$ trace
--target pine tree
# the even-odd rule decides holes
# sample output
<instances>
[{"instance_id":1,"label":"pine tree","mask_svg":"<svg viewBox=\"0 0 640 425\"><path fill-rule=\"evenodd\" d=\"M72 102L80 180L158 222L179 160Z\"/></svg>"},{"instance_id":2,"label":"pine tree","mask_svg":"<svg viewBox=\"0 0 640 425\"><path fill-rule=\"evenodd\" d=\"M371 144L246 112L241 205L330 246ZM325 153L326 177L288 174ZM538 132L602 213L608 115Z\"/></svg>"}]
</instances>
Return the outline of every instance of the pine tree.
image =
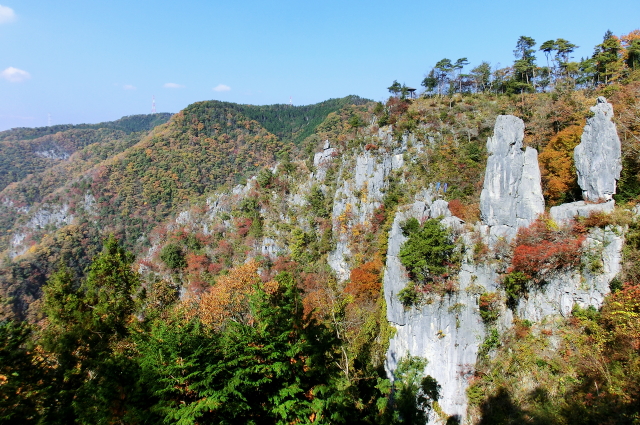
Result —
<instances>
[{"instance_id":1,"label":"pine tree","mask_svg":"<svg viewBox=\"0 0 640 425\"><path fill-rule=\"evenodd\" d=\"M49 370L41 357L34 352L31 326L24 322L15 322L11 320L0 320L0 423L37 423L41 409L42 397L45 384L48 380Z\"/></svg>"},{"instance_id":2,"label":"pine tree","mask_svg":"<svg viewBox=\"0 0 640 425\"><path fill-rule=\"evenodd\" d=\"M135 308L133 296L139 285L138 277L131 267L133 256L122 248L114 237L110 236L106 241L102 251L94 260L90 266L85 280L79 283L64 265L53 275L44 290L44 311L47 317L47 323L41 339L43 348L51 354L56 362L45 412L46 422L65 424L77 422L92 423L111 422L115 418L126 418L134 409L127 407L128 403L137 396L136 383L137 367L127 348L128 326Z\"/></svg>"}]
</instances>

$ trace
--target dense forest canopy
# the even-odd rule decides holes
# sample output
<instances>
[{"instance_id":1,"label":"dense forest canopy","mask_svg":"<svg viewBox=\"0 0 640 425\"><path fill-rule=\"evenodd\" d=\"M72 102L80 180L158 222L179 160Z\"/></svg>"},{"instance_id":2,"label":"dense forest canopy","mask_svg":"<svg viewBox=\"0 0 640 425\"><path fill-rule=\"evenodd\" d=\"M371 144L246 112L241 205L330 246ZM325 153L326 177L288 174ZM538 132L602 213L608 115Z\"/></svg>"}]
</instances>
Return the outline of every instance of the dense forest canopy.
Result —
<instances>
[{"instance_id":1,"label":"dense forest canopy","mask_svg":"<svg viewBox=\"0 0 640 425\"><path fill-rule=\"evenodd\" d=\"M95 124L57 125L34 128L15 128L0 132L0 141L8 141L29 140L48 135L52 135L72 129L103 129L120 130L127 133L143 131L148 131L159 125L168 121L172 114L168 113L158 113L154 114L125 116L115 121L104 122Z\"/></svg>"}]
</instances>

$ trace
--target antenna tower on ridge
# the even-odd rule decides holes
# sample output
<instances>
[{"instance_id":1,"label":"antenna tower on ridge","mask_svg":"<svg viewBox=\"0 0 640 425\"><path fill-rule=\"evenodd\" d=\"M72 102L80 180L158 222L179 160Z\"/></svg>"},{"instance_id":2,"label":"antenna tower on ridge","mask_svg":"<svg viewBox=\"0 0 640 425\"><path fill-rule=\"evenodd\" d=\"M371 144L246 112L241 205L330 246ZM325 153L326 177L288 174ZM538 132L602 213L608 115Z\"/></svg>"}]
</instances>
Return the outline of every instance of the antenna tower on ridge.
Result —
<instances>
[{"instance_id":1,"label":"antenna tower on ridge","mask_svg":"<svg viewBox=\"0 0 640 425\"><path fill-rule=\"evenodd\" d=\"M151 113L153 114L157 113L156 112L155 97L153 94L152 99L152 108Z\"/></svg>"},{"instance_id":2,"label":"antenna tower on ridge","mask_svg":"<svg viewBox=\"0 0 640 425\"><path fill-rule=\"evenodd\" d=\"M290 95L290 102L289 103L291 107L292 105L292 98Z\"/></svg>"}]
</instances>

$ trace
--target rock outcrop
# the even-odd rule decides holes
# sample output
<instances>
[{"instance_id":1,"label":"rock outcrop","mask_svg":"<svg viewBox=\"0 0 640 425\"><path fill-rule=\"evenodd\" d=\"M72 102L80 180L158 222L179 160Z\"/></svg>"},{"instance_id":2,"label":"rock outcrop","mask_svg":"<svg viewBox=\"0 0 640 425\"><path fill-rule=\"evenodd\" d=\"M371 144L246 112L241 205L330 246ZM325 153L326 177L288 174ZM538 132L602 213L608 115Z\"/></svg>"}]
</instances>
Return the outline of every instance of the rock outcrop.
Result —
<instances>
[{"instance_id":1,"label":"rock outcrop","mask_svg":"<svg viewBox=\"0 0 640 425\"><path fill-rule=\"evenodd\" d=\"M591 203L587 203L584 201L580 201L563 204L551 208L550 211L551 218L558 223L566 222L576 217L588 217L591 213L596 212L610 213L614 210L615 204L613 200L610 200L606 202L597 204Z\"/></svg>"},{"instance_id":2,"label":"rock outcrop","mask_svg":"<svg viewBox=\"0 0 640 425\"><path fill-rule=\"evenodd\" d=\"M480 199L481 218L490 227L493 238L502 236L510 239L515 235L519 227L527 226L536 219L538 215L544 212L544 201L540 182L541 178L535 149L528 147L523 151L522 146L524 135L524 124L522 120L514 116L502 115L497 117L494 129L494 137L489 138L487 142L487 149L489 153L485 175L484 185Z\"/></svg>"},{"instance_id":3,"label":"rock outcrop","mask_svg":"<svg viewBox=\"0 0 640 425\"><path fill-rule=\"evenodd\" d=\"M429 359L424 374L434 377L441 386L440 406L443 412L462 420L466 415L467 404L466 389L473 374L480 344L485 337L486 331L477 308L479 295L486 290L495 291L497 287L497 273L490 267L477 267L464 261L458 277L459 289L455 294L443 297L434 295L430 302L408 309L401 304L397 295L409 282L409 278L398 257L401 248L407 238L403 235L400 224L409 218L441 217L446 202L439 200L432 202L430 193L426 191L414 203L397 213L389 236L387 258L383 284L385 298L387 305L387 318L397 331L390 340L386 363L387 372L392 376L402 358L408 355L419 356ZM478 282L486 283L487 287L479 287Z\"/></svg>"},{"instance_id":4,"label":"rock outcrop","mask_svg":"<svg viewBox=\"0 0 640 425\"><path fill-rule=\"evenodd\" d=\"M621 145L613 119L613 106L603 97L599 97L595 106L590 109L595 115L588 119L581 138L581 143L574 149L574 158L578 176L578 182L583 192L583 200L590 202L599 202L612 199L612 195L616 192L617 179L619 180L622 167L621 160Z\"/></svg>"}]
</instances>

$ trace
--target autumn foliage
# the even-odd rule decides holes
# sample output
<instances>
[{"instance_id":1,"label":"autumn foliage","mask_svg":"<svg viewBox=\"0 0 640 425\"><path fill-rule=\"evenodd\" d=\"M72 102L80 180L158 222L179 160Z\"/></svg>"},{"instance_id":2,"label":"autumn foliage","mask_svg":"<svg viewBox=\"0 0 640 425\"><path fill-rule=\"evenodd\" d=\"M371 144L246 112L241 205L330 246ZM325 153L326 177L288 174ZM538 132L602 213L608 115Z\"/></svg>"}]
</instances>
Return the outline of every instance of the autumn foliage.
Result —
<instances>
[{"instance_id":1,"label":"autumn foliage","mask_svg":"<svg viewBox=\"0 0 640 425\"><path fill-rule=\"evenodd\" d=\"M571 227L558 227L553 221L543 218L539 218L528 227L520 229L517 234L512 262L508 272L521 272L531 279L538 280L546 273L562 269L567 269L577 266L580 261L582 250L582 244L585 238L584 234L576 234Z\"/></svg>"},{"instance_id":2,"label":"autumn foliage","mask_svg":"<svg viewBox=\"0 0 640 425\"><path fill-rule=\"evenodd\" d=\"M383 264L380 258L376 256L377 257L373 260L353 269L350 275L350 279L345 288L345 293L348 294L353 295L356 301L367 300L375 300L379 294L381 286L382 273L381 275Z\"/></svg>"},{"instance_id":3,"label":"autumn foliage","mask_svg":"<svg viewBox=\"0 0 640 425\"><path fill-rule=\"evenodd\" d=\"M611 295L605 304L602 311L602 318L609 329L613 329L618 342L631 347L634 350L640 351L640 285L626 285L623 289Z\"/></svg>"},{"instance_id":4,"label":"autumn foliage","mask_svg":"<svg viewBox=\"0 0 640 425\"><path fill-rule=\"evenodd\" d=\"M257 273L258 263L253 260L245 264L231 269L228 274L218 278L214 286L202 295L198 304L192 308L190 316L198 316L203 323L216 329L220 329L227 320L233 320L243 322L247 320L249 296L256 285L260 283L260 279Z\"/></svg>"},{"instance_id":5,"label":"autumn foliage","mask_svg":"<svg viewBox=\"0 0 640 425\"><path fill-rule=\"evenodd\" d=\"M557 133L549 142L539 156L539 161L541 168L541 173L544 196L548 205L556 205L565 202L574 201L579 190L577 183L577 177L573 155L573 150L580 142L582 131L582 127L578 125L573 125Z\"/></svg>"}]
</instances>

